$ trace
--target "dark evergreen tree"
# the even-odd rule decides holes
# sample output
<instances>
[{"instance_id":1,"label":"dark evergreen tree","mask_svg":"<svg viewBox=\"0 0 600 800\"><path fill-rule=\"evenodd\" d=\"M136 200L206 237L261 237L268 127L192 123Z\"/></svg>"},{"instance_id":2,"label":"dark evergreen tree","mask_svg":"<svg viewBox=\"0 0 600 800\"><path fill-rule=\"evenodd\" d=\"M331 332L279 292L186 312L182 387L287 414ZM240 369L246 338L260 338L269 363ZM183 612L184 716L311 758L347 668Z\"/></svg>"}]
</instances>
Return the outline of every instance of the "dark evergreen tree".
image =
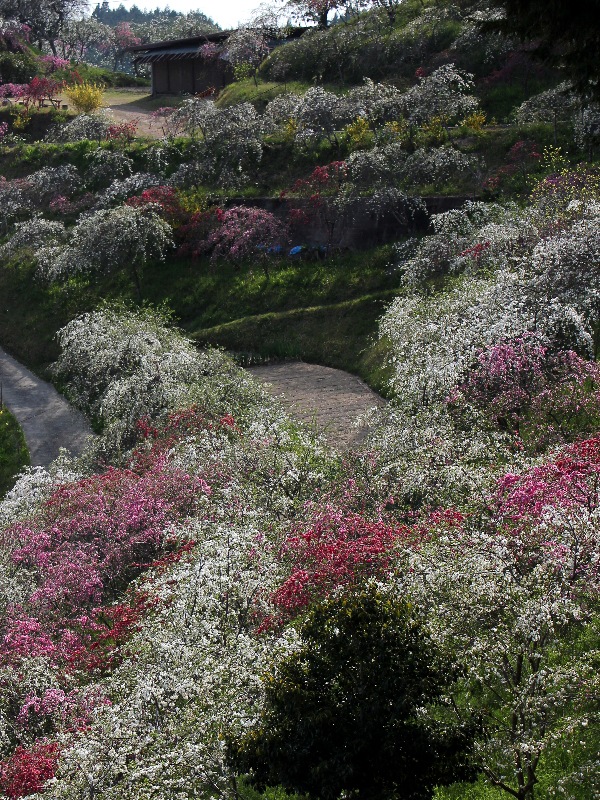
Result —
<instances>
[{"instance_id":1,"label":"dark evergreen tree","mask_svg":"<svg viewBox=\"0 0 600 800\"><path fill-rule=\"evenodd\" d=\"M573 83L577 91L584 97L600 100L600 0L580 0L576 4L565 0L490 0L491 4L499 7L506 13L503 19L486 25L510 35L517 35L521 40L533 44L533 53L548 63L560 68Z\"/></svg>"},{"instance_id":2,"label":"dark evergreen tree","mask_svg":"<svg viewBox=\"0 0 600 800\"><path fill-rule=\"evenodd\" d=\"M442 659L408 604L396 601L369 588L360 594L328 600L315 606L300 631L301 648L278 664L266 682L264 711L258 726L230 748L233 765L259 789L272 784L322 800L336 800L343 794L369 800L430 800L435 787L474 777L470 757L474 725L458 725L442 701L453 682L452 669Z\"/></svg>"}]
</instances>

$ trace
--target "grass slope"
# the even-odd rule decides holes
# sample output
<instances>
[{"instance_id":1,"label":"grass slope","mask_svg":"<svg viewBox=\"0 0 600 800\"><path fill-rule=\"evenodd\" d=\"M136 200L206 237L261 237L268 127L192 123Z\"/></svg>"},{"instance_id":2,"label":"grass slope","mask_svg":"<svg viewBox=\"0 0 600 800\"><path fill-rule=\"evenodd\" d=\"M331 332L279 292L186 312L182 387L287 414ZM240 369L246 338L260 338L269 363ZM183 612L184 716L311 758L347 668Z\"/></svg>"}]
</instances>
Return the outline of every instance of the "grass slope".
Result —
<instances>
[{"instance_id":1,"label":"grass slope","mask_svg":"<svg viewBox=\"0 0 600 800\"><path fill-rule=\"evenodd\" d=\"M202 329L190 330L192 336L200 345L209 344L221 346L235 353L243 364L271 358L293 358L346 370L358 374L371 386L382 394L386 394L387 376L384 345L375 342L377 322L385 306L396 294L394 289L336 304L261 314Z\"/></svg>"},{"instance_id":2,"label":"grass slope","mask_svg":"<svg viewBox=\"0 0 600 800\"><path fill-rule=\"evenodd\" d=\"M13 486L15 477L22 468L29 463L29 455L22 430L13 415L5 408L0 408L0 499Z\"/></svg>"},{"instance_id":3,"label":"grass slope","mask_svg":"<svg viewBox=\"0 0 600 800\"><path fill-rule=\"evenodd\" d=\"M398 290L398 277L390 267L392 251L388 245L369 251L344 254L324 260L291 262L282 261L272 267L268 277L251 262L238 266L226 264L212 265L205 259L196 261L173 257L164 262L149 265L143 277L144 301L156 305L165 304L171 308L183 328L200 343L222 346L239 354L242 360L262 360L293 357L341 368L358 374L374 387L382 390L385 380L382 345L375 345L378 318ZM125 275L91 280L75 280L64 287L47 287L36 281L31 265L11 264L0 270L0 294L5 301L0 305L0 340L7 349L37 372L42 374L59 353L54 337L59 328L75 316L96 307L102 300L121 299L135 303L135 292Z\"/></svg>"}]
</instances>

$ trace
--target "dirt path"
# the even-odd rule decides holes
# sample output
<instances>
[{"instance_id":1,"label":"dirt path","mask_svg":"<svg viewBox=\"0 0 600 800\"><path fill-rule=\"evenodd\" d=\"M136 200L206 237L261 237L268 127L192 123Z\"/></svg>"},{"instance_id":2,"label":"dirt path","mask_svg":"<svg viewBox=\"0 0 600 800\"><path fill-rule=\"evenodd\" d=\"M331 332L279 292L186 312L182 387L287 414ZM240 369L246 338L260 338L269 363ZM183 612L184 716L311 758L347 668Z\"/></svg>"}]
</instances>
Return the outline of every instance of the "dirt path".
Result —
<instances>
[{"instance_id":1,"label":"dirt path","mask_svg":"<svg viewBox=\"0 0 600 800\"><path fill-rule=\"evenodd\" d=\"M135 121L137 124L137 135L152 138L162 138L163 134L160 125L157 124L151 125L152 120L148 109L138 106L129 102L113 104L108 107L112 113L113 117L119 122L131 122Z\"/></svg>"},{"instance_id":2,"label":"dirt path","mask_svg":"<svg viewBox=\"0 0 600 800\"><path fill-rule=\"evenodd\" d=\"M3 401L17 419L23 430L30 454L31 465L48 467L57 456L62 446L75 455L80 454L87 438L92 435L91 428L83 415L73 409L67 402L52 386L35 375L0 348L0 382L2 386Z\"/></svg>"},{"instance_id":3,"label":"dirt path","mask_svg":"<svg viewBox=\"0 0 600 800\"><path fill-rule=\"evenodd\" d=\"M385 401L358 378L344 371L316 365L296 362L249 368L250 373L267 387L270 393L280 399L293 416L303 422L316 424L324 433L330 445L342 452L359 445L366 435L368 429L354 426L356 419L374 406L382 406Z\"/></svg>"},{"instance_id":4,"label":"dirt path","mask_svg":"<svg viewBox=\"0 0 600 800\"><path fill-rule=\"evenodd\" d=\"M111 92L105 100L102 110L106 111L118 123L135 121L137 125L137 136L152 138L163 138L163 132L160 124L156 123L152 124L152 109L137 103L136 100L148 98L148 91L134 89L129 91L123 90L117 95ZM71 102L65 95L61 95L61 103L73 110Z\"/></svg>"}]
</instances>

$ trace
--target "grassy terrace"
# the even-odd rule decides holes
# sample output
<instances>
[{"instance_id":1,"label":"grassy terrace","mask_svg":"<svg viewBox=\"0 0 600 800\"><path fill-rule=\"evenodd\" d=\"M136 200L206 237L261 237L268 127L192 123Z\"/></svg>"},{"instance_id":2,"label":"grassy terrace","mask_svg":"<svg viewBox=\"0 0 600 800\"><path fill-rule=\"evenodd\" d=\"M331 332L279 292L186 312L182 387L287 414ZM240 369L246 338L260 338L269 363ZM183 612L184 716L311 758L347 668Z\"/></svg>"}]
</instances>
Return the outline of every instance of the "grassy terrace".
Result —
<instances>
[{"instance_id":1,"label":"grassy terrace","mask_svg":"<svg viewBox=\"0 0 600 800\"><path fill-rule=\"evenodd\" d=\"M12 486L16 475L22 467L29 463L29 455L22 431L13 415L5 408L0 408L0 499Z\"/></svg>"},{"instance_id":2,"label":"grassy terrace","mask_svg":"<svg viewBox=\"0 0 600 800\"><path fill-rule=\"evenodd\" d=\"M166 304L173 310L182 327L200 343L221 346L238 353L242 361L288 357L301 358L357 373L376 388L383 389L380 344L373 350L379 315L397 292L398 277L390 266L392 247L384 246L371 251L345 254L324 260L290 262L282 261L275 265L267 278L261 270L248 263L239 267L223 264L213 266L208 261L173 258L149 266L144 273L142 288L145 301L155 305ZM102 299L119 298L134 302L134 288L124 279L74 280L63 287L45 287L34 279L31 266L20 262L0 271L0 293L5 300L0 309L0 339L9 350L40 373L59 354L53 338L57 329L78 314L96 307Z\"/></svg>"}]
</instances>

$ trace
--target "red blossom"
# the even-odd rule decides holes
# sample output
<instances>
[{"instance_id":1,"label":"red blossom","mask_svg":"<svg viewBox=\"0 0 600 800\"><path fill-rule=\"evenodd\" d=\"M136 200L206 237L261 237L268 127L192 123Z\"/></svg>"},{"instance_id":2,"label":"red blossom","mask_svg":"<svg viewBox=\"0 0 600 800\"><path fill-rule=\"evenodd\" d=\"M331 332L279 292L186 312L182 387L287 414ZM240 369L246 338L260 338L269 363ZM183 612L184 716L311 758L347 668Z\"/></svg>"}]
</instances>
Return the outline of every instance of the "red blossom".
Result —
<instances>
[{"instance_id":1,"label":"red blossom","mask_svg":"<svg viewBox=\"0 0 600 800\"><path fill-rule=\"evenodd\" d=\"M39 742L29 748L19 746L11 756L0 763L0 786L4 795L11 800L42 791L45 783L53 777L55 773L60 753L58 744L54 742Z\"/></svg>"},{"instance_id":2,"label":"red blossom","mask_svg":"<svg viewBox=\"0 0 600 800\"><path fill-rule=\"evenodd\" d=\"M5 535L7 540L18 542L12 553L12 561L27 568L35 576L36 586L27 601L26 608L14 605L7 608L4 634L0 642L0 658L6 663L13 663L24 657L34 655L44 656L54 663L69 663L95 636L103 634L106 626L98 628L99 613L106 620L116 612L106 610L113 596L147 565L160 556L166 544L165 531L174 523L193 513L202 497L210 494L210 488L202 478L188 475L181 470L170 466L162 453L156 451L134 470L112 468L101 474L59 487L45 504L36 518L12 526Z\"/></svg>"},{"instance_id":3,"label":"red blossom","mask_svg":"<svg viewBox=\"0 0 600 800\"><path fill-rule=\"evenodd\" d=\"M164 186L155 186L144 190L141 195L128 198L126 204L133 207L140 207L148 205L156 205L160 207L162 217L172 225L180 225L189 218L189 214L182 207L181 202L177 193L172 187ZM185 236L186 232L180 232L180 236Z\"/></svg>"},{"instance_id":4,"label":"red blossom","mask_svg":"<svg viewBox=\"0 0 600 800\"><path fill-rule=\"evenodd\" d=\"M596 519L600 498L600 436L564 448L545 464L534 467L521 475L506 474L499 483L495 501L495 520L522 565L531 567L541 562L552 564L554 570L569 586L573 597L582 592L587 599L600 595L600 562L598 558L600 547L600 536Z\"/></svg>"},{"instance_id":5,"label":"red blossom","mask_svg":"<svg viewBox=\"0 0 600 800\"><path fill-rule=\"evenodd\" d=\"M519 524L537 523L546 508L574 509L581 508L591 511L598 507L600 498L600 436L573 444L561 450L555 458L547 463L533 468L522 475L508 474L500 480L496 496L498 515Z\"/></svg>"},{"instance_id":6,"label":"red blossom","mask_svg":"<svg viewBox=\"0 0 600 800\"><path fill-rule=\"evenodd\" d=\"M214 209L207 211L201 211L193 213L188 222L180 226L176 231L176 236L179 243L178 255L191 257L195 259L200 257L206 253L209 248L208 241L208 237L215 229L220 222L222 215L221 209Z\"/></svg>"},{"instance_id":7,"label":"red blossom","mask_svg":"<svg viewBox=\"0 0 600 800\"><path fill-rule=\"evenodd\" d=\"M110 140L118 140L126 142L132 141L136 136L139 123L139 119L135 119L128 122L115 123L108 126L106 136Z\"/></svg>"},{"instance_id":8,"label":"red blossom","mask_svg":"<svg viewBox=\"0 0 600 800\"><path fill-rule=\"evenodd\" d=\"M56 98L64 88L65 82L56 80L46 77L41 77L35 76L26 87L22 95L24 103L26 107L33 103L40 105L44 99L52 98Z\"/></svg>"},{"instance_id":9,"label":"red blossom","mask_svg":"<svg viewBox=\"0 0 600 800\"><path fill-rule=\"evenodd\" d=\"M332 508L327 508L315 515L309 528L298 532L288 537L282 549L281 557L289 566L289 576L273 594L271 600L281 619L295 617L315 599L325 597L338 589L355 586L370 578L384 578L393 565L393 548L398 539L407 539L411 531L407 526L390 524L380 520L370 521L359 515Z\"/></svg>"}]
</instances>

